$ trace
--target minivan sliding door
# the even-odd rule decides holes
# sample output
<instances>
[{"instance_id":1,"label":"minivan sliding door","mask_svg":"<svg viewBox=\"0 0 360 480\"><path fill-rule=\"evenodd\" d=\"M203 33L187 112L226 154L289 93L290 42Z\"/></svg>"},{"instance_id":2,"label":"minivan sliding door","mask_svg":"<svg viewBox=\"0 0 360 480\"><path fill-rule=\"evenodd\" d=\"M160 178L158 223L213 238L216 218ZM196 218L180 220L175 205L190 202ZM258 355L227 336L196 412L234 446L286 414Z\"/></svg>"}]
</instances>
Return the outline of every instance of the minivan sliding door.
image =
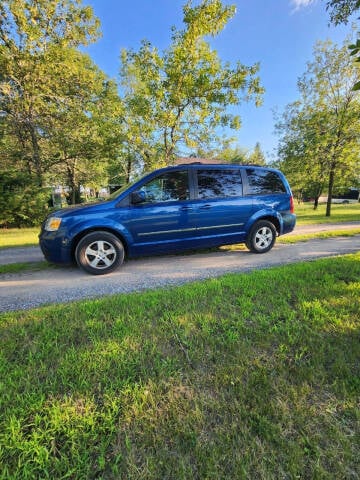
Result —
<instances>
[{"instance_id":1,"label":"minivan sliding door","mask_svg":"<svg viewBox=\"0 0 360 480\"><path fill-rule=\"evenodd\" d=\"M251 215L252 209L252 201L251 197L243 197L243 190L241 169L212 167L206 167L197 169L197 181L195 193L197 197L196 206L196 218L197 236L207 240L210 238L214 238L214 244L220 244L222 240L226 243L235 243L244 239L245 225Z\"/></svg>"}]
</instances>

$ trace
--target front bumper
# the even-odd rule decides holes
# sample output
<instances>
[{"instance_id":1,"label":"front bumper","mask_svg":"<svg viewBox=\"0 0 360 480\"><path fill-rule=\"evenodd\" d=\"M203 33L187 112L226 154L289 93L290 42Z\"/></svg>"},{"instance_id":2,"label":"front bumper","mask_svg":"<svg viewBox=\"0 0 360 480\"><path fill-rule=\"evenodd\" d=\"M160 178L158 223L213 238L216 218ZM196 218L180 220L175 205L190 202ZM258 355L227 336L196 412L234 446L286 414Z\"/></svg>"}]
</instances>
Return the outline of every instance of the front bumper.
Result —
<instances>
[{"instance_id":1,"label":"front bumper","mask_svg":"<svg viewBox=\"0 0 360 480\"><path fill-rule=\"evenodd\" d=\"M57 232L52 232L42 231L39 236L39 243L41 250L44 255L45 259L51 263L62 264L69 264L73 263L71 245L64 236L61 235Z\"/></svg>"}]
</instances>

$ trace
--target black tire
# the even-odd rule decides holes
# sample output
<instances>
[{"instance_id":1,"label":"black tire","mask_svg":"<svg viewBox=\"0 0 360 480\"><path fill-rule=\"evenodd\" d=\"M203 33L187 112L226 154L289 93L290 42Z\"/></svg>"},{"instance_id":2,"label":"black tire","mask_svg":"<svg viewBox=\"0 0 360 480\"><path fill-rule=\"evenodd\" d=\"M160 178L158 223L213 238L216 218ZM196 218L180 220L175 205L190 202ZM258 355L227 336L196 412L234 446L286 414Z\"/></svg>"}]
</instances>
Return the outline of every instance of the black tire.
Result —
<instances>
[{"instance_id":1,"label":"black tire","mask_svg":"<svg viewBox=\"0 0 360 480\"><path fill-rule=\"evenodd\" d=\"M100 275L112 272L122 264L124 259L124 247L120 240L114 235L108 232L102 231L97 231L85 235L79 242L75 251L75 258L78 266L87 272L94 275Z\"/></svg>"},{"instance_id":2,"label":"black tire","mask_svg":"<svg viewBox=\"0 0 360 480\"><path fill-rule=\"evenodd\" d=\"M248 236L246 240L246 245L249 250L254 253L265 253L269 251L274 246L276 239L277 234L275 226L269 221L265 220L260 220L253 225Z\"/></svg>"}]
</instances>

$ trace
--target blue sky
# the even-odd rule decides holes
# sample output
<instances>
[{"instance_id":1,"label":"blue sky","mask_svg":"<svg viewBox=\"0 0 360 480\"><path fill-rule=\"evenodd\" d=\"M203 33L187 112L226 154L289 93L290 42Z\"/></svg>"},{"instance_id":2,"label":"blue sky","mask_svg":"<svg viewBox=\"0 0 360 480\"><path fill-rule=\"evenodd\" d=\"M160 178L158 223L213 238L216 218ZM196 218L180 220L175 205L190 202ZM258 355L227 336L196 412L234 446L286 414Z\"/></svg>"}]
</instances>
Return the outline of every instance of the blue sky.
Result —
<instances>
[{"instance_id":1,"label":"blue sky","mask_svg":"<svg viewBox=\"0 0 360 480\"><path fill-rule=\"evenodd\" d=\"M329 16L325 8L326 0L245 0L227 1L223 3L235 4L238 12L216 39L210 39L211 46L217 50L221 60L233 63L237 61L249 66L259 61L261 82L265 89L263 105L257 108L251 104L243 104L235 111L242 117L242 129L231 134L237 138L240 146L251 150L258 141L269 159L274 157L278 139L274 132L273 109L283 112L284 106L298 98L297 80L306 70L306 63L312 60L312 50L316 41L330 39L341 45L350 31L350 26L329 26ZM92 6L95 14L100 19L103 36L96 44L90 46L87 50L98 66L110 76L116 78L119 70L119 56L122 48L139 49L141 39L146 39L162 51L170 44L171 26L182 27L182 10L185 0L84 0L84 3Z\"/></svg>"}]
</instances>

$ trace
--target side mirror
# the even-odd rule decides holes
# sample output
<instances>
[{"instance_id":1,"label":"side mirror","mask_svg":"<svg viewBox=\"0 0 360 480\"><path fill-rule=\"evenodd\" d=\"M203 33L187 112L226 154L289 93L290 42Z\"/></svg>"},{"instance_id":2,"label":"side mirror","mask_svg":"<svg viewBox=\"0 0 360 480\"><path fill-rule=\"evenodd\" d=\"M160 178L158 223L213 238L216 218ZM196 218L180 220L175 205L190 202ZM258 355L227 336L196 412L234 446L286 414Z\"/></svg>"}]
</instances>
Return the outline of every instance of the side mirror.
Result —
<instances>
[{"instance_id":1,"label":"side mirror","mask_svg":"<svg viewBox=\"0 0 360 480\"><path fill-rule=\"evenodd\" d=\"M146 196L144 191L138 190L139 191L134 191L131 195L131 203L134 204L144 203L146 200Z\"/></svg>"}]
</instances>

